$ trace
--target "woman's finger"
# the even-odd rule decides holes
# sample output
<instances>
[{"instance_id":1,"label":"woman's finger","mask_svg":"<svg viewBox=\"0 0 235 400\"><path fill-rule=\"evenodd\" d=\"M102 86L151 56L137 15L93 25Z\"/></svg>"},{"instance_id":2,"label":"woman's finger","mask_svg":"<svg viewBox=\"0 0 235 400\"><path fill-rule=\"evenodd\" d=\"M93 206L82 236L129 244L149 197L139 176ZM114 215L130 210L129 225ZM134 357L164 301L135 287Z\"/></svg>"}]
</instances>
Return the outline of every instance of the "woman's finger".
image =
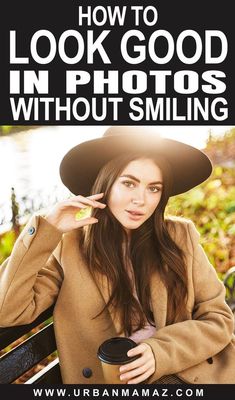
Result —
<instances>
[{"instance_id":1,"label":"woman's finger","mask_svg":"<svg viewBox=\"0 0 235 400\"><path fill-rule=\"evenodd\" d=\"M76 195L71 198L76 198L80 197L93 199L102 198L104 195L103 191L102 193L98 193L88 196Z\"/></svg>"},{"instance_id":2,"label":"woman's finger","mask_svg":"<svg viewBox=\"0 0 235 400\"><path fill-rule=\"evenodd\" d=\"M140 354L141 354L147 350L148 349L148 345L146 343L142 343L138 345L127 352L127 355L130 357Z\"/></svg>"},{"instance_id":3,"label":"woman's finger","mask_svg":"<svg viewBox=\"0 0 235 400\"><path fill-rule=\"evenodd\" d=\"M121 373L120 378L121 381L125 381L128 383L138 383L143 381L153 374L155 370L155 360L152 351L151 347L146 343L142 343L137 346L129 351L128 351L127 355L130 356L141 355L138 359L127 364L123 366L119 369Z\"/></svg>"},{"instance_id":4,"label":"woman's finger","mask_svg":"<svg viewBox=\"0 0 235 400\"><path fill-rule=\"evenodd\" d=\"M77 227L81 227L87 225L94 224L98 222L98 219L97 219L93 217L88 217L90 218L84 218L78 221L77 223Z\"/></svg>"},{"instance_id":5,"label":"woman's finger","mask_svg":"<svg viewBox=\"0 0 235 400\"><path fill-rule=\"evenodd\" d=\"M87 197L90 199L94 199L94 200L102 198L104 195L104 193L97 193L99 194L95 194Z\"/></svg>"},{"instance_id":6,"label":"woman's finger","mask_svg":"<svg viewBox=\"0 0 235 400\"><path fill-rule=\"evenodd\" d=\"M143 382L147 379L152 375L154 371L150 370L145 373L134 378L128 381L127 384L137 384Z\"/></svg>"},{"instance_id":7,"label":"woman's finger","mask_svg":"<svg viewBox=\"0 0 235 400\"><path fill-rule=\"evenodd\" d=\"M136 368L124 374L122 374L120 375L120 379L121 381L125 380L128 381L132 378L140 375L145 373L148 369L150 366L150 364L144 364L137 368Z\"/></svg>"},{"instance_id":8,"label":"woman's finger","mask_svg":"<svg viewBox=\"0 0 235 400\"><path fill-rule=\"evenodd\" d=\"M74 203L80 202L80 203L88 205L94 208L105 208L106 206L106 204L93 200L90 199L82 196L76 196L76 198L70 198L69 201L72 201Z\"/></svg>"},{"instance_id":9,"label":"woman's finger","mask_svg":"<svg viewBox=\"0 0 235 400\"><path fill-rule=\"evenodd\" d=\"M83 209L87 208L87 205L85 205L79 202L69 201L67 201L63 203L63 208L73 207L76 208Z\"/></svg>"},{"instance_id":10,"label":"woman's finger","mask_svg":"<svg viewBox=\"0 0 235 400\"><path fill-rule=\"evenodd\" d=\"M95 201L101 199L104 195L104 193L99 193L97 194L96 194L89 196L86 197L86 196L79 195L71 197L71 199L79 200L80 199L85 200L83 199L88 199L93 201L93 200Z\"/></svg>"},{"instance_id":11,"label":"woman's finger","mask_svg":"<svg viewBox=\"0 0 235 400\"><path fill-rule=\"evenodd\" d=\"M141 367L144 363L145 362L143 358L144 357L141 357L136 360L129 363L120 367L119 371L122 373L129 371L136 368Z\"/></svg>"}]
</instances>

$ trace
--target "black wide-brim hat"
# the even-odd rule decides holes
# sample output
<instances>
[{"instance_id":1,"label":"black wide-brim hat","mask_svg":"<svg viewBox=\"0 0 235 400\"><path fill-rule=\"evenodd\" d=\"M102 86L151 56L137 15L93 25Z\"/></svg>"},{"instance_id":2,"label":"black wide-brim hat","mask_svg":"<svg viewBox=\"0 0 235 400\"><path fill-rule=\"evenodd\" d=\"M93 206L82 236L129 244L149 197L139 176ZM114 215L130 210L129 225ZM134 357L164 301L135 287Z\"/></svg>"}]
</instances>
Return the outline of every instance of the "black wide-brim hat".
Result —
<instances>
[{"instance_id":1,"label":"black wide-brim hat","mask_svg":"<svg viewBox=\"0 0 235 400\"><path fill-rule=\"evenodd\" d=\"M178 141L160 137L158 135L148 133L144 127L114 126L106 130L103 136L97 139L91 140L81 143L70 150L64 157L60 166L60 173L61 179L64 184L73 194L78 195L89 196L93 185L100 170L107 162L123 154L133 153L144 154L151 154L157 161L157 156L165 157L171 167L173 184L170 197L187 191L200 184L208 178L212 171L212 164L208 157L200 150L191 146Z\"/></svg>"}]
</instances>

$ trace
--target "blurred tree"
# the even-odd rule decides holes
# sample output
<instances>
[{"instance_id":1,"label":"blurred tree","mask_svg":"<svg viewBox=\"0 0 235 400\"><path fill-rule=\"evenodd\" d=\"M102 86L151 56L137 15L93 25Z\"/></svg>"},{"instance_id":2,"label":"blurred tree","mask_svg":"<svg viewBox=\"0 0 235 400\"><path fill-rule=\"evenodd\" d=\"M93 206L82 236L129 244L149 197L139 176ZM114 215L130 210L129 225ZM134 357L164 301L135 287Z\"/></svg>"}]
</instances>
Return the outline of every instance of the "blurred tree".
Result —
<instances>
[{"instance_id":1,"label":"blurred tree","mask_svg":"<svg viewBox=\"0 0 235 400\"><path fill-rule=\"evenodd\" d=\"M15 233L16 238L18 236L20 231L19 218L19 205L16 199L15 191L13 187L11 189L11 203L12 217L11 221L12 223L12 228Z\"/></svg>"}]
</instances>

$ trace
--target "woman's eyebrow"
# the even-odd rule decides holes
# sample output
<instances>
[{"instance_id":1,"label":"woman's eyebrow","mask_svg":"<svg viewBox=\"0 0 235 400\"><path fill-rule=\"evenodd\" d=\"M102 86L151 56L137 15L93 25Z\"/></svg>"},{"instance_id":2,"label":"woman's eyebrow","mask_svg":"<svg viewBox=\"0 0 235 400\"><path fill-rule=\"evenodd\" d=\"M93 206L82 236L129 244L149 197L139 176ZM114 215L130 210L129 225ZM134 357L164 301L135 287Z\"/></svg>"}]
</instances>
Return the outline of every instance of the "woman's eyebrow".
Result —
<instances>
[{"instance_id":1,"label":"woman's eyebrow","mask_svg":"<svg viewBox=\"0 0 235 400\"><path fill-rule=\"evenodd\" d=\"M132 175L128 174L120 176L120 178L128 178L133 180L139 183L140 183L140 180L136 177ZM163 185L162 181L157 181L149 183L149 185L152 185L159 184Z\"/></svg>"}]
</instances>

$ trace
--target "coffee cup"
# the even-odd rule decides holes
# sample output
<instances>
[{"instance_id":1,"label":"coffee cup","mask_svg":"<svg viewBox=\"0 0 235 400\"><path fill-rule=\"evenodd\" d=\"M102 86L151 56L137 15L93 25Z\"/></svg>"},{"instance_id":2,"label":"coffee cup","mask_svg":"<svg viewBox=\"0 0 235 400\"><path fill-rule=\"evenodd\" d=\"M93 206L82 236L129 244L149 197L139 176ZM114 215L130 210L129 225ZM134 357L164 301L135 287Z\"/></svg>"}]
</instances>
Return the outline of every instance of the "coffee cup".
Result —
<instances>
[{"instance_id":1,"label":"coffee cup","mask_svg":"<svg viewBox=\"0 0 235 400\"><path fill-rule=\"evenodd\" d=\"M140 357L139 355L131 357L127 357L127 352L138 345L131 339L124 337L115 337L107 340L102 343L99 348L97 354L98 357L101 362L105 383L110 384L124 384L127 382L119 380L121 374L119 370L120 366L131 362Z\"/></svg>"}]
</instances>

